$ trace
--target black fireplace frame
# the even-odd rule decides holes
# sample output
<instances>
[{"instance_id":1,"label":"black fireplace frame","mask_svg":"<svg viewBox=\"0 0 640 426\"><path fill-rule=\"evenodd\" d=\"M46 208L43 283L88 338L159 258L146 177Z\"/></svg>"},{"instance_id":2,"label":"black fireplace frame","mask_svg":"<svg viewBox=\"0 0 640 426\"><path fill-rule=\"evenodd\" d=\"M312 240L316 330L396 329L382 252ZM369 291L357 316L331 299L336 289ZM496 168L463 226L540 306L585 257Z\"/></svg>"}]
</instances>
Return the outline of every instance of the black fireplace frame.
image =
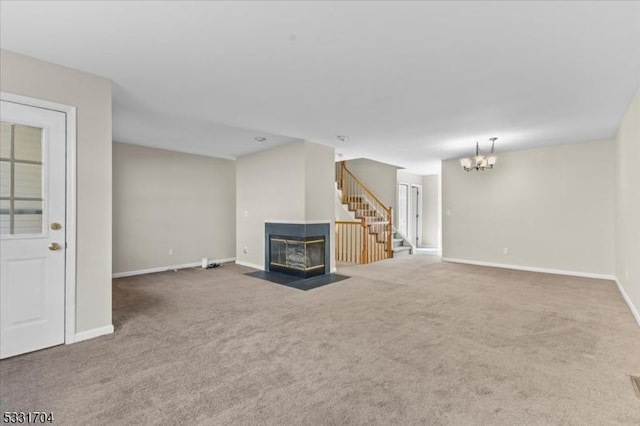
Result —
<instances>
[{"instance_id":1,"label":"black fireplace frame","mask_svg":"<svg viewBox=\"0 0 640 426\"><path fill-rule=\"evenodd\" d=\"M331 273L330 266L330 262L331 258L330 253L330 223L324 223L302 224L265 222L265 271L283 272L305 278L314 275L327 275ZM304 271L285 271L277 267L273 268L270 264L270 242L271 236L288 237L295 240L307 240L311 238L324 237L324 269L319 271L315 271L311 274L305 274Z\"/></svg>"}]
</instances>

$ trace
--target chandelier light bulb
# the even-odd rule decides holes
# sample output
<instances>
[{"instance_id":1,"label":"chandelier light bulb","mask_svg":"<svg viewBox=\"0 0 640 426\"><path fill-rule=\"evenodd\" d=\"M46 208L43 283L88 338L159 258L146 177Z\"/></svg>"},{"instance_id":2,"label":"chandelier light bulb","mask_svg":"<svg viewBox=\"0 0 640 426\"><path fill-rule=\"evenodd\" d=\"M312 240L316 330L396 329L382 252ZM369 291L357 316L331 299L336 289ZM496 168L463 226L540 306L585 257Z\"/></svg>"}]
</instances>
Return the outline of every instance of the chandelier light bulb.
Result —
<instances>
[{"instance_id":1,"label":"chandelier light bulb","mask_svg":"<svg viewBox=\"0 0 640 426\"><path fill-rule=\"evenodd\" d=\"M476 155L472 157L464 158L460 159L460 165L465 171L469 171L473 169L478 170L493 169L497 161L497 156L494 155L496 136L489 139L491 142L491 147L489 152L485 152L480 150L478 141L476 144Z\"/></svg>"}]
</instances>

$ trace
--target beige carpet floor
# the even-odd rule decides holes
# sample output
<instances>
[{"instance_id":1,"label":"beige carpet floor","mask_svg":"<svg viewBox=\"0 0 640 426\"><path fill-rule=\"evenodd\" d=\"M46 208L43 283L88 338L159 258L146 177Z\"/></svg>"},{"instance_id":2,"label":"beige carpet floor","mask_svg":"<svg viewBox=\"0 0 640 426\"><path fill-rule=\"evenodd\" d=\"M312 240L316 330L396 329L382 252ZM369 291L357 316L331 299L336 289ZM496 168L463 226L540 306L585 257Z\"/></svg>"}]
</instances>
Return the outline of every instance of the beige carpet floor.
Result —
<instances>
[{"instance_id":1,"label":"beige carpet floor","mask_svg":"<svg viewBox=\"0 0 640 426\"><path fill-rule=\"evenodd\" d=\"M184 270L114 280L113 299L115 334L88 341L27 354L0 362L0 398L3 411L37 410L53 412L58 425L188 424L237 425L411 425L640 424L640 400L633 391L629 375L640 375L640 331L613 282L446 263L425 255L390 260L371 265L342 267L339 271L353 278L305 292L242 275L251 269L229 264L214 270Z\"/></svg>"}]
</instances>

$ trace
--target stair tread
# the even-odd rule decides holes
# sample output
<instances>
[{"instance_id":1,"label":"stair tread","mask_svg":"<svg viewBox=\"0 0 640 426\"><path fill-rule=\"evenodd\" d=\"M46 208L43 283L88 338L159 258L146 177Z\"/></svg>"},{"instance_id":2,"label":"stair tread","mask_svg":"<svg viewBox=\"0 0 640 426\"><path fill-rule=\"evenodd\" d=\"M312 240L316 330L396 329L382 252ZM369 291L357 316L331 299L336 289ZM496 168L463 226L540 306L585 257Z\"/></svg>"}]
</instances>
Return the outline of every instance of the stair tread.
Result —
<instances>
[{"instance_id":1,"label":"stair tread","mask_svg":"<svg viewBox=\"0 0 640 426\"><path fill-rule=\"evenodd\" d=\"M399 251L407 251L411 250L411 247L405 246L397 246L392 248L394 252Z\"/></svg>"}]
</instances>

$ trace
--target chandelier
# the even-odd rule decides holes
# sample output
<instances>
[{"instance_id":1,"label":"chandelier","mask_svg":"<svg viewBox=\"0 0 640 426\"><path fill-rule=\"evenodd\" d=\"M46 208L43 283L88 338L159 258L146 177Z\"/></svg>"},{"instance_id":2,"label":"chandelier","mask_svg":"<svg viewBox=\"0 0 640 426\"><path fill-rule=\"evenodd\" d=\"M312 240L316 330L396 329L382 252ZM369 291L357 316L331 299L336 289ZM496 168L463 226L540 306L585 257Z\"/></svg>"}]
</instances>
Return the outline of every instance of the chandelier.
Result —
<instances>
[{"instance_id":1,"label":"chandelier","mask_svg":"<svg viewBox=\"0 0 640 426\"><path fill-rule=\"evenodd\" d=\"M495 141L499 138L493 137L489 139L491 142L491 148L489 153L479 150L479 144L480 143L476 142L476 155L473 157L460 159L460 163L463 168L467 172L474 169L483 171L487 168L492 169L497 161L497 157L494 155L494 151Z\"/></svg>"}]
</instances>

